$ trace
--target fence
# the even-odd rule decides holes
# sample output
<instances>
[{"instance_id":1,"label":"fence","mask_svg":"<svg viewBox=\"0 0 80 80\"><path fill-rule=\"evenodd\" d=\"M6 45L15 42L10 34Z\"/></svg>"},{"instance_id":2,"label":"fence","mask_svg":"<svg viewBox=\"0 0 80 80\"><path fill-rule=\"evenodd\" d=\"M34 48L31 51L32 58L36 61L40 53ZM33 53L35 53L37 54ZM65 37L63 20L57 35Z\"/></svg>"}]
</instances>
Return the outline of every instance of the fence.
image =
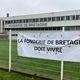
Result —
<instances>
[{"instance_id":1,"label":"fence","mask_svg":"<svg viewBox=\"0 0 80 80\"><path fill-rule=\"evenodd\" d=\"M11 69L25 73L31 74L33 75L45 77L55 80L60 80L61 63L60 61L51 60L41 59L27 58L18 56L17 53L17 42L16 40L12 40L12 52L11 50L12 54L12 61L11 59L12 64L11 67L12 65ZM64 80L80 80L80 63L68 62L64 62ZM9 67L8 63L9 61L8 57L9 59L9 41L8 39L6 40L0 40L0 67L4 68L8 68Z\"/></svg>"}]
</instances>

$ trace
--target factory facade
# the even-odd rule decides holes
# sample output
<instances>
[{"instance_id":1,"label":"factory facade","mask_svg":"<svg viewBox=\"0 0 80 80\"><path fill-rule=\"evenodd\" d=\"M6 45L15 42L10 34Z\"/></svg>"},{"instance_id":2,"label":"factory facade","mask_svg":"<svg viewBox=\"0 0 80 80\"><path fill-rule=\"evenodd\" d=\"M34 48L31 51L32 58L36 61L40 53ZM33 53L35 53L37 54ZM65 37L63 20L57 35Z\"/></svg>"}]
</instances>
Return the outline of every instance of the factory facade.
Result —
<instances>
[{"instance_id":1,"label":"factory facade","mask_svg":"<svg viewBox=\"0 0 80 80\"><path fill-rule=\"evenodd\" d=\"M80 10L74 10L70 11L65 11L57 12L47 13L35 14L27 15L15 16L1 17L0 20L0 33L7 32L10 30L12 30L12 36L17 36L18 31L19 32L34 31L51 31L49 30L54 31L62 31L64 27L65 32L66 31L71 31L80 30Z\"/></svg>"}]
</instances>

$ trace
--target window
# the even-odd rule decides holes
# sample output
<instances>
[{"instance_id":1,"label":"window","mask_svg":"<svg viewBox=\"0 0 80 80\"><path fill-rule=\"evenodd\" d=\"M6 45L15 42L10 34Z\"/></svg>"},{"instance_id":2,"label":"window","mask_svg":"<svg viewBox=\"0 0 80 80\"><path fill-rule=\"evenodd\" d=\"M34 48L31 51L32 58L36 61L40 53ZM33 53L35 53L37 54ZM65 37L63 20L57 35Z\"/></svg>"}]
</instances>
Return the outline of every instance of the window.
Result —
<instances>
[{"instance_id":1,"label":"window","mask_svg":"<svg viewBox=\"0 0 80 80\"><path fill-rule=\"evenodd\" d=\"M39 22L39 19L37 18L36 17L35 22Z\"/></svg>"},{"instance_id":2,"label":"window","mask_svg":"<svg viewBox=\"0 0 80 80\"><path fill-rule=\"evenodd\" d=\"M57 30L62 30L62 27L57 27L56 26Z\"/></svg>"},{"instance_id":3,"label":"window","mask_svg":"<svg viewBox=\"0 0 80 80\"><path fill-rule=\"evenodd\" d=\"M49 18L48 16L48 21L52 21L50 16Z\"/></svg>"},{"instance_id":4,"label":"window","mask_svg":"<svg viewBox=\"0 0 80 80\"><path fill-rule=\"evenodd\" d=\"M21 21L20 20L16 20L16 23L20 23Z\"/></svg>"},{"instance_id":5,"label":"window","mask_svg":"<svg viewBox=\"0 0 80 80\"><path fill-rule=\"evenodd\" d=\"M62 27L36 27L34 28L5 28L6 31L12 29L10 30L16 31L14 30L19 31L17 30L21 31L26 30L32 30L30 31L34 30L36 31L37 30L41 31L44 30L57 30L55 31L60 30L62 30ZM15 34L13 34L13 36L18 36Z\"/></svg>"},{"instance_id":6,"label":"window","mask_svg":"<svg viewBox=\"0 0 80 80\"><path fill-rule=\"evenodd\" d=\"M26 21L27 20L23 19L23 23L26 23Z\"/></svg>"},{"instance_id":7,"label":"window","mask_svg":"<svg viewBox=\"0 0 80 80\"><path fill-rule=\"evenodd\" d=\"M11 23L14 23L13 19L12 21L11 19Z\"/></svg>"},{"instance_id":8,"label":"window","mask_svg":"<svg viewBox=\"0 0 80 80\"><path fill-rule=\"evenodd\" d=\"M80 26L76 26L76 30L80 30Z\"/></svg>"},{"instance_id":9,"label":"window","mask_svg":"<svg viewBox=\"0 0 80 80\"><path fill-rule=\"evenodd\" d=\"M7 24L7 21L4 22Z\"/></svg>"},{"instance_id":10,"label":"window","mask_svg":"<svg viewBox=\"0 0 80 80\"><path fill-rule=\"evenodd\" d=\"M16 23L16 20L14 20L14 23Z\"/></svg>"},{"instance_id":11,"label":"window","mask_svg":"<svg viewBox=\"0 0 80 80\"><path fill-rule=\"evenodd\" d=\"M14 23L22 23L22 20L14 20Z\"/></svg>"},{"instance_id":12,"label":"window","mask_svg":"<svg viewBox=\"0 0 80 80\"><path fill-rule=\"evenodd\" d=\"M60 21L60 17L56 17L56 21Z\"/></svg>"},{"instance_id":13,"label":"window","mask_svg":"<svg viewBox=\"0 0 80 80\"><path fill-rule=\"evenodd\" d=\"M75 20L76 18L76 16L74 14L72 17L71 15L71 20Z\"/></svg>"},{"instance_id":14,"label":"window","mask_svg":"<svg viewBox=\"0 0 80 80\"><path fill-rule=\"evenodd\" d=\"M66 20L70 20L70 16L66 16Z\"/></svg>"},{"instance_id":15,"label":"window","mask_svg":"<svg viewBox=\"0 0 80 80\"><path fill-rule=\"evenodd\" d=\"M32 19L28 19L28 22L33 22Z\"/></svg>"},{"instance_id":16,"label":"window","mask_svg":"<svg viewBox=\"0 0 80 80\"><path fill-rule=\"evenodd\" d=\"M22 20L18 21L21 23L22 23Z\"/></svg>"},{"instance_id":17,"label":"window","mask_svg":"<svg viewBox=\"0 0 80 80\"><path fill-rule=\"evenodd\" d=\"M12 34L12 36L17 36L17 34Z\"/></svg>"},{"instance_id":18,"label":"window","mask_svg":"<svg viewBox=\"0 0 80 80\"><path fill-rule=\"evenodd\" d=\"M10 21L6 22L9 24L10 24Z\"/></svg>"},{"instance_id":19,"label":"window","mask_svg":"<svg viewBox=\"0 0 80 80\"><path fill-rule=\"evenodd\" d=\"M66 25L65 30L72 30L72 31L76 30L76 26L67 26Z\"/></svg>"},{"instance_id":20,"label":"window","mask_svg":"<svg viewBox=\"0 0 80 80\"><path fill-rule=\"evenodd\" d=\"M44 18L44 22L47 22L47 18Z\"/></svg>"},{"instance_id":21,"label":"window","mask_svg":"<svg viewBox=\"0 0 80 80\"><path fill-rule=\"evenodd\" d=\"M26 19L25 22L28 23L28 19Z\"/></svg>"},{"instance_id":22,"label":"window","mask_svg":"<svg viewBox=\"0 0 80 80\"><path fill-rule=\"evenodd\" d=\"M65 20L65 16L61 16L61 21Z\"/></svg>"},{"instance_id":23,"label":"window","mask_svg":"<svg viewBox=\"0 0 80 80\"><path fill-rule=\"evenodd\" d=\"M80 19L80 15L76 15L76 20L79 20Z\"/></svg>"},{"instance_id":24,"label":"window","mask_svg":"<svg viewBox=\"0 0 80 80\"><path fill-rule=\"evenodd\" d=\"M52 17L52 21L55 21L55 17Z\"/></svg>"},{"instance_id":25,"label":"window","mask_svg":"<svg viewBox=\"0 0 80 80\"><path fill-rule=\"evenodd\" d=\"M44 22L44 18L40 18L40 22Z\"/></svg>"},{"instance_id":26,"label":"window","mask_svg":"<svg viewBox=\"0 0 80 80\"><path fill-rule=\"evenodd\" d=\"M38 18L29 19L25 19L13 20L6 20L5 23L8 24L19 23L23 23L36 22L47 22L54 21L58 21L71 20L80 20L80 15L69 15L71 16L67 15L69 16L62 16L50 17Z\"/></svg>"},{"instance_id":27,"label":"window","mask_svg":"<svg viewBox=\"0 0 80 80\"><path fill-rule=\"evenodd\" d=\"M35 18L34 20L33 18L33 22L36 22Z\"/></svg>"}]
</instances>

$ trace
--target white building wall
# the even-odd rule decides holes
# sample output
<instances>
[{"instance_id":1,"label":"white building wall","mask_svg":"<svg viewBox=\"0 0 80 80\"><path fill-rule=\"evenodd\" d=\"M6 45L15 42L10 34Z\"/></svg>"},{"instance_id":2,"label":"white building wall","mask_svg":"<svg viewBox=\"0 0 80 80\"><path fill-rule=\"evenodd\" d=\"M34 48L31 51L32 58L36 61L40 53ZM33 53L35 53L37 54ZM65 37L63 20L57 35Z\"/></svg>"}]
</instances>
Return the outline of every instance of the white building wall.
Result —
<instances>
[{"instance_id":1,"label":"white building wall","mask_svg":"<svg viewBox=\"0 0 80 80\"><path fill-rule=\"evenodd\" d=\"M14 16L9 17L7 18L6 16L5 20L13 20L20 19L24 19L37 18L50 17L62 16L75 15L80 15L80 10L74 10L70 11L65 11L57 12L45 13L36 14L26 15Z\"/></svg>"},{"instance_id":2,"label":"white building wall","mask_svg":"<svg viewBox=\"0 0 80 80\"><path fill-rule=\"evenodd\" d=\"M23 16L12 16L12 17L5 18L4 20L34 19L33 18L44 18L44 17L70 16L70 15L80 15L80 10L72 10L72 11L52 12L52 13L44 13L44 14L32 14L32 15L23 15ZM21 24L23 25L26 24L29 25L29 24L38 24L38 23L44 24L44 23L48 25L44 25L44 26L25 26L27 28L27 27L55 27L55 26L80 26L80 20L64 20L64 21L52 21L52 22L34 22L34 23L24 23L24 24L21 23L17 23L17 24L15 23L15 24L8 24L6 25L6 24L4 25L5 28L9 28L10 27L10 28L19 28L20 26L16 26L16 25ZM24 26L21 27L24 28ZM15 26L15 27L14 27Z\"/></svg>"},{"instance_id":3,"label":"white building wall","mask_svg":"<svg viewBox=\"0 0 80 80\"><path fill-rule=\"evenodd\" d=\"M57 27L70 26L80 26L80 20L66 20L62 21L57 21L43 22L39 22L25 23L18 23L10 24L6 24L5 23L4 28L28 28L33 27L31 28L36 27ZM37 14L26 15L20 16L15 16L4 18L4 21L9 20L13 20L26 19L40 18L51 17L64 16L80 15L80 10L71 10L73 11L68 11L54 12L49 13ZM24 32L27 30L21 31L22 30L18 31L14 31L11 33L15 34L19 32ZM46 24L42 26L38 25L38 26L35 24ZM26 25L28 26L23 26ZM21 26L20 27L20 25L21 25ZM34 25L36 26L33 26Z\"/></svg>"}]
</instances>

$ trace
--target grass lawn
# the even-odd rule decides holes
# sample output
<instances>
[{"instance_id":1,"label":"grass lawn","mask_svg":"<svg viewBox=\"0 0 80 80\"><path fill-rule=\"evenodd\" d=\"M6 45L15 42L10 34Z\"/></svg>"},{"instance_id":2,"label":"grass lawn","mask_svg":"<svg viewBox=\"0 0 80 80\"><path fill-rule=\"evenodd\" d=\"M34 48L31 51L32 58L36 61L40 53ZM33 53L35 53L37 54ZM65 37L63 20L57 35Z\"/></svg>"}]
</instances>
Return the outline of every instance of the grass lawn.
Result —
<instances>
[{"instance_id":1,"label":"grass lawn","mask_svg":"<svg viewBox=\"0 0 80 80\"><path fill-rule=\"evenodd\" d=\"M39 78L33 77L29 77L16 73L12 72L10 73L3 70L0 70L0 80L41 80Z\"/></svg>"},{"instance_id":2,"label":"grass lawn","mask_svg":"<svg viewBox=\"0 0 80 80\"><path fill-rule=\"evenodd\" d=\"M17 55L17 45L16 41L12 41L12 69L19 71L21 71L27 73L33 74L35 75L42 76L50 78L57 80L60 80L60 62L58 61L51 60L37 59L29 58L21 57ZM66 62L64 62L64 80L80 80L80 63ZM8 41L3 40L5 41L0 41L0 67L4 67L8 68ZM15 76L11 76L14 75L16 76L16 79L15 80L18 80L18 76L17 76L13 73L11 73L11 75L9 73L6 74L4 71L0 71L0 77L2 78L4 78L0 80L4 80L5 77L7 79L8 75L9 77L13 77L13 78L13 80L14 80L14 77ZM18 75L21 77L22 77L22 79L20 78L19 80L29 80L25 78L25 76ZM38 78L37 80L39 80ZM4 75L5 73L5 76ZM1 76L2 74L2 77Z\"/></svg>"}]
</instances>

